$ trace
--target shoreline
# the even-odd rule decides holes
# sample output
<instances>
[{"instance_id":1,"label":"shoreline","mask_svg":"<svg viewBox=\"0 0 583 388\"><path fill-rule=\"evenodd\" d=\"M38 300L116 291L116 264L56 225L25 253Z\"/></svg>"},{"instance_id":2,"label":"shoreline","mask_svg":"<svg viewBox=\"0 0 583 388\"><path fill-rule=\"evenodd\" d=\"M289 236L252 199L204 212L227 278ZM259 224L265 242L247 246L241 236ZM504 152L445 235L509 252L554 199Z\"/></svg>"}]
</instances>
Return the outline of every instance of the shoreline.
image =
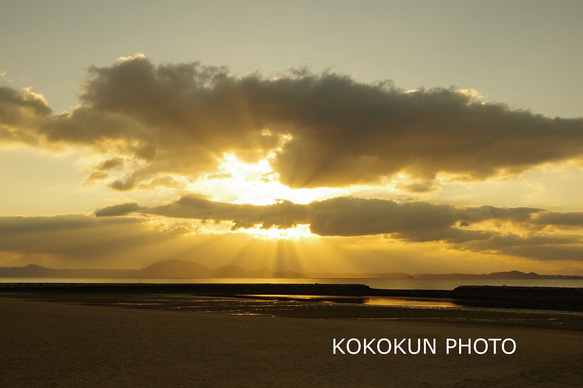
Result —
<instances>
[{"instance_id":1,"label":"shoreline","mask_svg":"<svg viewBox=\"0 0 583 388\"><path fill-rule=\"evenodd\" d=\"M431 290L377 289L361 284L341 284L239 283L40 283L0 283L0 295L6 293L24 292L54 294L112 294L116 293L131 294L189 294L203 296L280 295L300 295L347 297L368 297L377 296L451 300L458 304L469 307L477 307L583 311L583 288L557 287L480 286L460 286L452 290Z\"/></svg>"}]
</instances>

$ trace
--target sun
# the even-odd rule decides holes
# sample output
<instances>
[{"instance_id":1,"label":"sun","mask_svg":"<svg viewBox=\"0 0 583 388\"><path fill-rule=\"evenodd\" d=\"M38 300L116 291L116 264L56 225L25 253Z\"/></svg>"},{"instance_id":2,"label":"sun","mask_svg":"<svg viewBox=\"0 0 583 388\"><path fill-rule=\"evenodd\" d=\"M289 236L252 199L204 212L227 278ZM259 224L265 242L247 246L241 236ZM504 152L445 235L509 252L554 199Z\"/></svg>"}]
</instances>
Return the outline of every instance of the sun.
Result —
<instances>
[{"instance_id":1,"label":"sun","mask_svg":"<svg viewBox=\"0 0 583 388\"><path fill-rule=\"evenodd\" d=\"M315 201L339 195L343 192L341 189L329 188L299 189L293 189L280 183L278 174L274 172L271 166L269 157L260 160L255 163L247 163L239 159L236 155L229 153L224 153L219 164L219 168L217 172L191 183L188 187L188 191L204 194L209 194L219 201L241 204L249 204L260 206L274 204L282 200L288 200L297 204L305 204Z\"/></svg>"}]
</instances>

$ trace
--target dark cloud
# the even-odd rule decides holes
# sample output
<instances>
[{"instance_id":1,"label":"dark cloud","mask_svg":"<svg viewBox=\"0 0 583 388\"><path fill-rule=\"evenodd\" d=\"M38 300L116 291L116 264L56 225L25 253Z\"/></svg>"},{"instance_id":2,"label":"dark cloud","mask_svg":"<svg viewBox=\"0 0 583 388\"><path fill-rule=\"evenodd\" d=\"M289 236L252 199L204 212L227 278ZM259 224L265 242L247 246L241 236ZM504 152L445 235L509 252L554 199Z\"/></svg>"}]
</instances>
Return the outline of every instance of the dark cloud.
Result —
<instances>
[{"instance_id":1,"label":"dark cloud","mask_svg":"<svg viewBox=\"0 0 583 388\"><path fill-rule=\"evenodd\" d=\"M137 185L135 178L132 175L124 180L115 180L108 186L115 190L120 191L130 191L134 189Z\"/></svg>"},{"instance_id":2,"label":"dark cloud","mask_svg":"<svg viewBox=\"0 0 583 388\"><path fill-rule=\"evenodd\" d=\"M365 84L354 81L350 77L331 73L315 74L305 71L268 79L256 74L241 78L232 77L227 69L201 65L197 63L156 65L143 56L138 55L106 67L92 67L80 95L82 104L71 113L50 117L50 109L41 98L27 91L17 92L7 87L0 89L0 120L6 127L0 127L0 141L19 141L28 143L85 145L105 155L104 165L113 160L111 152L124 159L124 176L115 178L108 183L113 189L123 191L153 186L148 183L162 175L177 174L192 178L217 172L218 162L224 153L232 153L250 163L272 153L272 165L281 182L291 187L336 187L362 183L376 183L383 177L405 172L418 181L401 187L407 191L420 192L434 190L431 181L440 173L452 174L463 180L480 180L499 175L519 173L534 166L577 158L583 156L583 119L554 119L492 103L485 104L453 88L420 89L411 93L400 90L387 83Z\"/></svg>"},{"instance_id":3,"label":"dark cloud","mask_svg":"<svg viewBox=\"0 0 583 388\"><path fill-rule=\"evenodd\" d=\"M427 231L448 228L454 225L457 220L454 207L444 205L433 205L421 202L414 202L401 204L389 200L342 197L311 203L309 207L311 211L310 229L313 233L323 236L350 236L395 233L408 233L421 230Z\"/></svg>"},{"instance_id":4,"label":"dark cloud","mask_svg":"<svg viewBox=\"0 0 583 388\"><path fill-rule=\"evenodd\" d=\"M92 167L93 171L88 175L86 176L84 180L87 184L92 185L94 182L103 181L111 177L110 170L118 170L123 168L124 163L124 159L119 157L115 157L110 159L104 160Z\"/></svg>"},{"instance_id":5,"label":"dark cloud","mask_svg":"<svg viewBox=\"0 0 583 388\"><path fill-rule=\"evenodd\" d=\"M583 228L583 212L543 212L536 215L533 219L533 223L544 226L547 225L563 227L579 228Z\"/></svg>"},{"instance_id":6,"label":"dark cloud","mask_svg":"<svg viewBox=\"0 0 583 388\"><path fill-rule=\"evenodd\" d=\"M438 190L438 187L434 185L431 181L426 181L422 182L404 183L400 183L396 185L398 189L412 193L421 193L432 192Z\"/></svg>"},{"instance_id":7,"label":"dark cloud","mask_svg":"<svg viewBox=\"0 0 583 388\"><path fill-rule=\"evenodd\" d=\"M264 230L274 227L281 229L290 228L302 224L309 223L308 210L306 206L295 204L289 201L281 201L273 205L257 206L246 204L234 204L213 202L205 198L193 196L185 196L169 205L146 209L141 209L146 213L178 218L189 218L215 222L228 221L233 223L232 230L243 228L250 228L259 224Z\"/></svg>"},{"instance_id":8,"label":"dark cloud","mask_svg":"<svg viewBox=\"0 0 583 388\"><path fill-rule=\"evenodd\" d=\"M90 173L90 174L85 177L84 181L89 184L96 181L101 181L109 178L110 174L106 171L97 170Z\"/></svg>"},{"instance_id":9,"label":"dark cloud","mask_svg":"<svg viewBox=\"0 0 583 388\"><path fill-rule=\"evenodd\" d=\"M391 234L395 238L414 242L442 241L452 244L458 244L470 241L482 241L492 239L498 233L486 230L465 230L473 224L485 221L508 222L512 224L527 223L532 214L538 213L541 209L523 208L499 208L490 206L472 207L457 207L450 205L437 205L424 202L412 202L398 203L390 200L351 198L344 197L315 202L309 205L311 211L310 228L313 233L323 236L355 236L379 234Z\"/></svg>"},{"instance_id":10,"label":"dark cloud","mask_svg":"<svg viewBox=\"0 0 583 388\"><path fill-rule=\"evenodd\" d=\"M497 104L483 104L452 89L421 90L411 93L359 84L345 77L329 75L281 81L282 95L273 94L270 100L279 107L278 120L290 127L292 138L277 155L274 165L284 183L294 187L339 186L360 183L378 182L380 177L404 171L413 176L425 180L433 179L438 173L450 173L465 179L483 179L500 174L516 173L543 163L560 161L581 155L583 135L583 120L550 119L523 111L511 111L506 106Z\"/></svg>"},{"instance_id":11,"label":"dark cloud","mask_svg":"<svg viewBox=\"0 0 583 388\"><path fill-rule=\"evenodd\" d=\"M250 228L258 225L265 229L273 227L284 229L303 224L309 224L312 233L324 236L357 236L394 233L405 233L413 231L427 231L451 228L460 218L459 210L449 205L435 205L419 202L399 204L393 201L376 199L363 199L348 197L343 197L314 202L307 205L295 204L289 201L280 201L276 204L264 206L215 202L208 199L194 196L185 196L170 204L152 208L143 208L135 204L124 204L107 208L95 213L102 216L105 209L108 215L115 215L119 208L124 214L132 207L141 212L175 218L186 218L219 222L232 222L234 230L241 228Z\"/></svg>"},{"instance_id":12,"label":"dark cloud","mask_svg":"<svg viewBox=\"0 0 583 388\"><path fill-rule=\"evenodd\" d=\"M105 160L100 163L96 167L97 170L106 170L115 169L123 167L124 161L124 159L119 157L114 157L114 158L106 160Z\"/></svg>"},{"instance_id":13,"label":"dark cloud","mask_svg":"<svg viewBox=\"0 0 583 388\"><path fill-rule=\"evenodd\" d=\"M495 220L506 221L516 223L530 223L533 216L535 216L543 211L542 209L521 207L509 208L486 206L478 206L474 207L469 207L461 208L458 212L458 216L460 220L465 221L469 224L489 220Z\"/></svg>"},{"instance_id":14,"label":"dark cloud","mask_svg":"<svg viewBox=\"0 0 583 388\"><path fill-rule=\"evenodd\" d=\"M102 217L121 216L140 211L141 208L135 203L126 203L122 204L114 205L97 210L94 214L98 217Z\"/></svg>"}]
</instances>

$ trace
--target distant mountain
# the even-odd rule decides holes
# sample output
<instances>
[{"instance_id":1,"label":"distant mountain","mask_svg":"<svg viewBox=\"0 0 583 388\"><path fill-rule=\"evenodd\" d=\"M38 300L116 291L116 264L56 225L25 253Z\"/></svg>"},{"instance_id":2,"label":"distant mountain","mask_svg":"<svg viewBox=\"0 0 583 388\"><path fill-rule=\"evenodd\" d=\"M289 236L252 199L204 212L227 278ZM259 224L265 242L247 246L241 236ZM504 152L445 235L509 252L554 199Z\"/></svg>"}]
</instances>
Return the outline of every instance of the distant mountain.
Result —
<instances>
[{"instance_id":1,"label":"distant mountain","mask_svg":"<svg viewBox=\"0 0 583 388\"><path fill-rule=\"evenodd\" d=\"M24 267L0 267L0 277L34 278L89 278L93 279L98 278L131 278L136 271L135 270L119 269L56 269L48 268L33 264L30 264Z\"/></svg>"},{"instance_id":2,"label":"distant mountain","mask_svg":"<svg viewBox=\"0 0 583 388\"><path fill-rule=\"evenodd\" d=\"M175 260L168 260L166 261L156 262L145 268L137 271L134 277L147 278L203 278L214 277L213 273L214 271L200 264L191 261Z\"/></svg>"},{"instance_id":3,"label":"distant mountain","mask_svg":"<svg viewBox=\"0 0 583 388\"><path fill-rule=\"evenodd\" d=\"M418 274L414 275L405 273L304 273L290 271L280 272L275 272L266 267L256 271L249 271L234 265L229 265L211 269L195 262L182 260L167 260L154 263L145 268L139 270L123 269L54 269L32 264L22 267L0 267L0 278L75 278L106 279L128 279L185 278L340 278L375 278L398 279L412 278L417 279L562 279L581 280L583 276L549 275L541 275L533 272L527 273L518 271L500 272L485 274L464 274L460 273L440 274Z\"/></svg>"},{"instance_id":4,"label":"distant mountain","mask_svg":"<svg viewBox=\"0 0 583 388\"><path fill-rule=\"evenodd\" d=\"M180 278L263 278L286 277L301 277L305 275L298 273L285 273L277 274L267 267L257 271L248 271L238 266L228 265L212 269L191 261L177 260L168 260L154 263L145 268L139 270L121 269L52 269L33 264L22 267L0 267L0 277L7 278L78 278L101 279L133 279Z\"/></svg>"},{"instance_id":5,"label":"distant mountain","mask_svg":"<svg viewBox=\"0 0 583 388\"><path fill-rule=\"evenodd\" d=\"M143 269L136 272L136 276L143 278L270 278L277 277L277 274L268 268L264 268L258 271L248 271L238 266L232 265L221 266L215 269L211 269L200 264L191 261L175 260L169 260L154 263Z\"/></svg>"},{"instance_id":6,"label":"distant mountain","mask_svg":"<svg viewBox=\"0 0 583 388\"><path fill-rule=\"evenodd\" d=\"M57 270L47 268L34 264L30 264L24 267L0 267L0 276L5 277L51 277Z\"/></svg>"}]
</instances>

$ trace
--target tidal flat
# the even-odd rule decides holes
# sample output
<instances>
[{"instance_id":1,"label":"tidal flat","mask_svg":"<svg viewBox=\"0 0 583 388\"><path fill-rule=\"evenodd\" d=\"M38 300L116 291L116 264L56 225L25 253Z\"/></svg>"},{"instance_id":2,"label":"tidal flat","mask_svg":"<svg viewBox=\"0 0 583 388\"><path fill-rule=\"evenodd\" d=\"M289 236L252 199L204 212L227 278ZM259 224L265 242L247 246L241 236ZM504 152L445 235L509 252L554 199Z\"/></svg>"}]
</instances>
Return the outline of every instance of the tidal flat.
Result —
<instances>
[{"instance_id":1,"label":"tidal flat","mask_svg":"<svg viewBox=\"0 0 583 388\"><path fill-rule=\"evenodd\" d=\"M354 319L438 322L456 324L492 324L508 326L525 326L554 329L583 331L583 312L536 310L483 307L466 307L444 300L413 298L385 298L385 303L377 301L372 303L365 297L314 296L298 295L271 295L207 296L184 294L150 294L134 293L112 294L58 293L10 293L10 297L24 300L83 305L152 310L160 310L199 313L218 313L232 315L251 315L277 317L319 319ZM395 302L387 304L386 300Z\"/></svg>"}]
</instances>

